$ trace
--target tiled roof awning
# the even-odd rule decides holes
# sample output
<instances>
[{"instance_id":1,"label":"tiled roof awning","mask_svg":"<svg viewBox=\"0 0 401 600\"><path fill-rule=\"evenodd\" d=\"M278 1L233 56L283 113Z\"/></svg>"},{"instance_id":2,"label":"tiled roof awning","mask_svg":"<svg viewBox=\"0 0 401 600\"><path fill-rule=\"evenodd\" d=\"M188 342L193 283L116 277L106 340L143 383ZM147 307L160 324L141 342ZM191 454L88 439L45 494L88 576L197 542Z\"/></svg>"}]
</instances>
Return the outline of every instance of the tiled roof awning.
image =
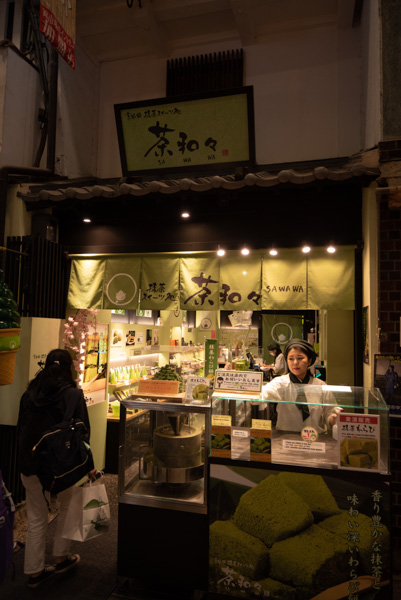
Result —
<instances>
[{"instance_id":1,"label":"tiled roof awning","mask_svg":"<svg viewBox=\"0 0 401 600\"><path fill-rule=\"evenodd\" d=\"M184 177L176 179L141 181L124 180L109 182L92 180L91 184L82 181L49 182L45 184L22 184L19 195L33 210L37 204L50 206L68 200L88 200L99 197L112 199L124 196L145 196L150 194L173 195L185 191L189 191L201 193L219 189L231 191L252 187L268 188L285 184L304 185L319 181L343 182L347 180L362 178L374 179L379 176L379 169L368 167L361 163L356 163L339 167L318 166L308 169L297 169L291 168L270 172L264 170L251 172L244 174L213 175L202 177Z\"/></svg>"}]
</instances>

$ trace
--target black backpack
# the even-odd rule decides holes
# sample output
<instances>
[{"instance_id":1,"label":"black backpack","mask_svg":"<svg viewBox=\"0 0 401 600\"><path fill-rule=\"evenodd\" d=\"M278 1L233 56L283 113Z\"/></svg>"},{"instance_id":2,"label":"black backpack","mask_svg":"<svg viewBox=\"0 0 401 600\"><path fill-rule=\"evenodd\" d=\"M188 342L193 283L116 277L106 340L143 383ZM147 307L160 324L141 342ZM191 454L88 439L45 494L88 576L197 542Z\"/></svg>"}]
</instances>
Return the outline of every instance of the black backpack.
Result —
<instances>
[{"instance_id":1,"label":"black backpack","mask_svg":"<svg viewBox=\"0 0 401 600\"><path fill-rule=\"evenodd\" d=\"M43 490L56 494L72 486L94 468L93 456L89 446L85 441L84 437L88 432L86 425L81 419L71 418L75 407L68 406L63 422L55 425L43 433L41 437L32 449L37 467L37 476L42 484Z\"/></svg>"}]
</instances>

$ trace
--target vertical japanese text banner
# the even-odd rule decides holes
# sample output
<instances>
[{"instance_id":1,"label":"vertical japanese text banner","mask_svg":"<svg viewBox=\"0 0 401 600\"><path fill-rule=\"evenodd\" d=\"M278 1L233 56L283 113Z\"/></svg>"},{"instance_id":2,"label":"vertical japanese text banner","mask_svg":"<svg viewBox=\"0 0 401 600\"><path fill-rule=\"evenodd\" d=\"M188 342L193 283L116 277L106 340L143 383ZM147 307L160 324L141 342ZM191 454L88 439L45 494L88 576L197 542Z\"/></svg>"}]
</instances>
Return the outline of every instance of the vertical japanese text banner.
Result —
<instances>
[{"instance_id":1,"label":"vertical japanese text banner","mask_svg":"<svg viewBox=\"0 0 401 600\"><path fill-rule=\"evenodd\" d=\"M40 17L39 30L46 38L61 57L75 70L75 44L76 22L76 0L70 0L63 2L56 0L40 0Z\"/></svg>"},{"instance_id":2,"label":"vertical japanese text banner","mask_svg":"<svg viewBox=\"0 0 401 600\"><path fill-rule=\"evenodd\" d=\"M80 309L98 309L102 308L102 290L106 263L106 259L97 258L93 259L77 258L72 260L67 305L70 307Z\"/></svg>"},{"instance_id":3,"label":"vertical japanese text banner","mask_svg":"<svg viewBox=\"0 0 401 600\"><path fill-rule=\"evenodd\" d=\"M106 262L105 273L103 285L103 309L116 309L120 308L127 309L136 309L138 306L139 292L139 286L141 270L141 256L134 259L132 257L122 258L113 258L109 257Z\"/></svg>"},{"instance_id":4,"label":"vertical japanese text banner","mask_svg":"<svg viewBox=\"0 0 401 600\"><path fill-rule=\"evenodd\" d=\"M222 310L261 310L261 262L262 252L252 252L252 254L247 256L234 256L226 255L222 261L220 267L220 304L219 308Z\"/></svg>"},{"instance_id":5,"label":"vertical japanese text banner","mask_svg":"<svg viewBox=\"0 0 401 600\"><path fill-rule=\"evenodd\" d=\"M142 258L141 291L141 308L145 309L160 310L172 310L176 308L177 304L179 284L179 258L171 256L162 256L159 255Z\"/></svg>"},{"instance_id":6,"label":"vertical japanese text banner","mask_svg":"<svg viewBox=\"0 0 401 600\"><path fill-rule=\"evenodd\" d=\"M180 265L180 308L186 310L219 310L219 262L217 258L213 257L200 257L198 258L182 258Z\"/></svg>"},{"instance_id":7,"label":"vertical japanese text banner","mask_svg":"<svg viewBox=\"0 0 401 600\"><path fill-rule=\"evenodd\" d=\"M209 374L214 375L216 370L218 366L218 339L205 339L205 356L204 371L204 375L206 378Z\"/></svg>"},{"instance_id":8,"label":"vertical japanese text banner","mask_svg":"<svg viewBox=\"0 0 401 600\"><path fill-rule=\"evenodd\" d=\"M267 258L263 260L262 291L262 309L266 310L307 309L307 260L300 255L298 250L288 249L282 249L278 257L272 258Z\"/></svg>"}]
</instances>

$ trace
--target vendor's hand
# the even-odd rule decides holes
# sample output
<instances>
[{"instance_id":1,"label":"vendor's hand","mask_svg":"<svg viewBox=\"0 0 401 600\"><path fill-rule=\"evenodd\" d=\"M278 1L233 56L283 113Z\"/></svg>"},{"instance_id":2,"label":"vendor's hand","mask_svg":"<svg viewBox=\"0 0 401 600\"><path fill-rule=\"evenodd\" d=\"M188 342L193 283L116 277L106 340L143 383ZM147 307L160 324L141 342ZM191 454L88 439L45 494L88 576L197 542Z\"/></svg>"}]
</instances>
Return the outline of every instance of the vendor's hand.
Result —
<instances>
[{"instance_id":1,"label":"vendor's hand","mask_svg":"<svg viewBox=\"0 0 401 600\"><path fill-rule=\"evenodd\" d=\"M330 427L334 427L332 426L336 423L338 414L342 412L343 412L344 409L341 407L335 407L334 411L335 411L334 413L330 415L328 420Z\"/></svg>"},{"instance_id":2,"label":"vendor's hand","mask_svg":"<svg viewBox=\"0 0 401 600\"><path fill-rule=\"evenodd\" d=\"M97 472L98 472L96 468L95 468L90 471L89 471L87 475L89 480L91 481L95 481L96 480L96 476Z\"/></svg>"}]
</instances>

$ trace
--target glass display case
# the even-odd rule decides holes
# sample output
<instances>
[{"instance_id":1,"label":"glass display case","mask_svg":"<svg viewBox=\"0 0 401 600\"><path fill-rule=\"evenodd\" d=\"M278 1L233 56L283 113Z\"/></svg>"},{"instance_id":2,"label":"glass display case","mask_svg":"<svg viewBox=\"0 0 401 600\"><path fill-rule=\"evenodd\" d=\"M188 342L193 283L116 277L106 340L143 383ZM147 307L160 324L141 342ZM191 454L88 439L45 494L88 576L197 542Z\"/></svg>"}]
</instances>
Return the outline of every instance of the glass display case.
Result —
<instances>
[{"instance_id":1,"label":"glass display case","mask_svg":"<svg viewBox=\"0 0 401 600\"><path fill-rule=\"evenodd\" d=\"M213 392L211 415L211 456L244 460L251 460L299 466L374 472L389 474L389 409L379 389L346 386L316 385L291 385L270 390L267 399L261 400L238 398L226 392Z\"/></svg>"},{"instance_id":2,"label":"glass display case","mask_svg":"<svg viewBox=\"0 0 401 600\"><path fill-rule=\"evenodd\" d=\"M120 425L119 478L119 501L123 503L201 513L205 514L207 510L207 473L206 464L209 451L210 429L210 407L157 401L127 399L121 402ZM137 415L134 427L130 418L132 414Z\"/></svg>"}]
</instances>

